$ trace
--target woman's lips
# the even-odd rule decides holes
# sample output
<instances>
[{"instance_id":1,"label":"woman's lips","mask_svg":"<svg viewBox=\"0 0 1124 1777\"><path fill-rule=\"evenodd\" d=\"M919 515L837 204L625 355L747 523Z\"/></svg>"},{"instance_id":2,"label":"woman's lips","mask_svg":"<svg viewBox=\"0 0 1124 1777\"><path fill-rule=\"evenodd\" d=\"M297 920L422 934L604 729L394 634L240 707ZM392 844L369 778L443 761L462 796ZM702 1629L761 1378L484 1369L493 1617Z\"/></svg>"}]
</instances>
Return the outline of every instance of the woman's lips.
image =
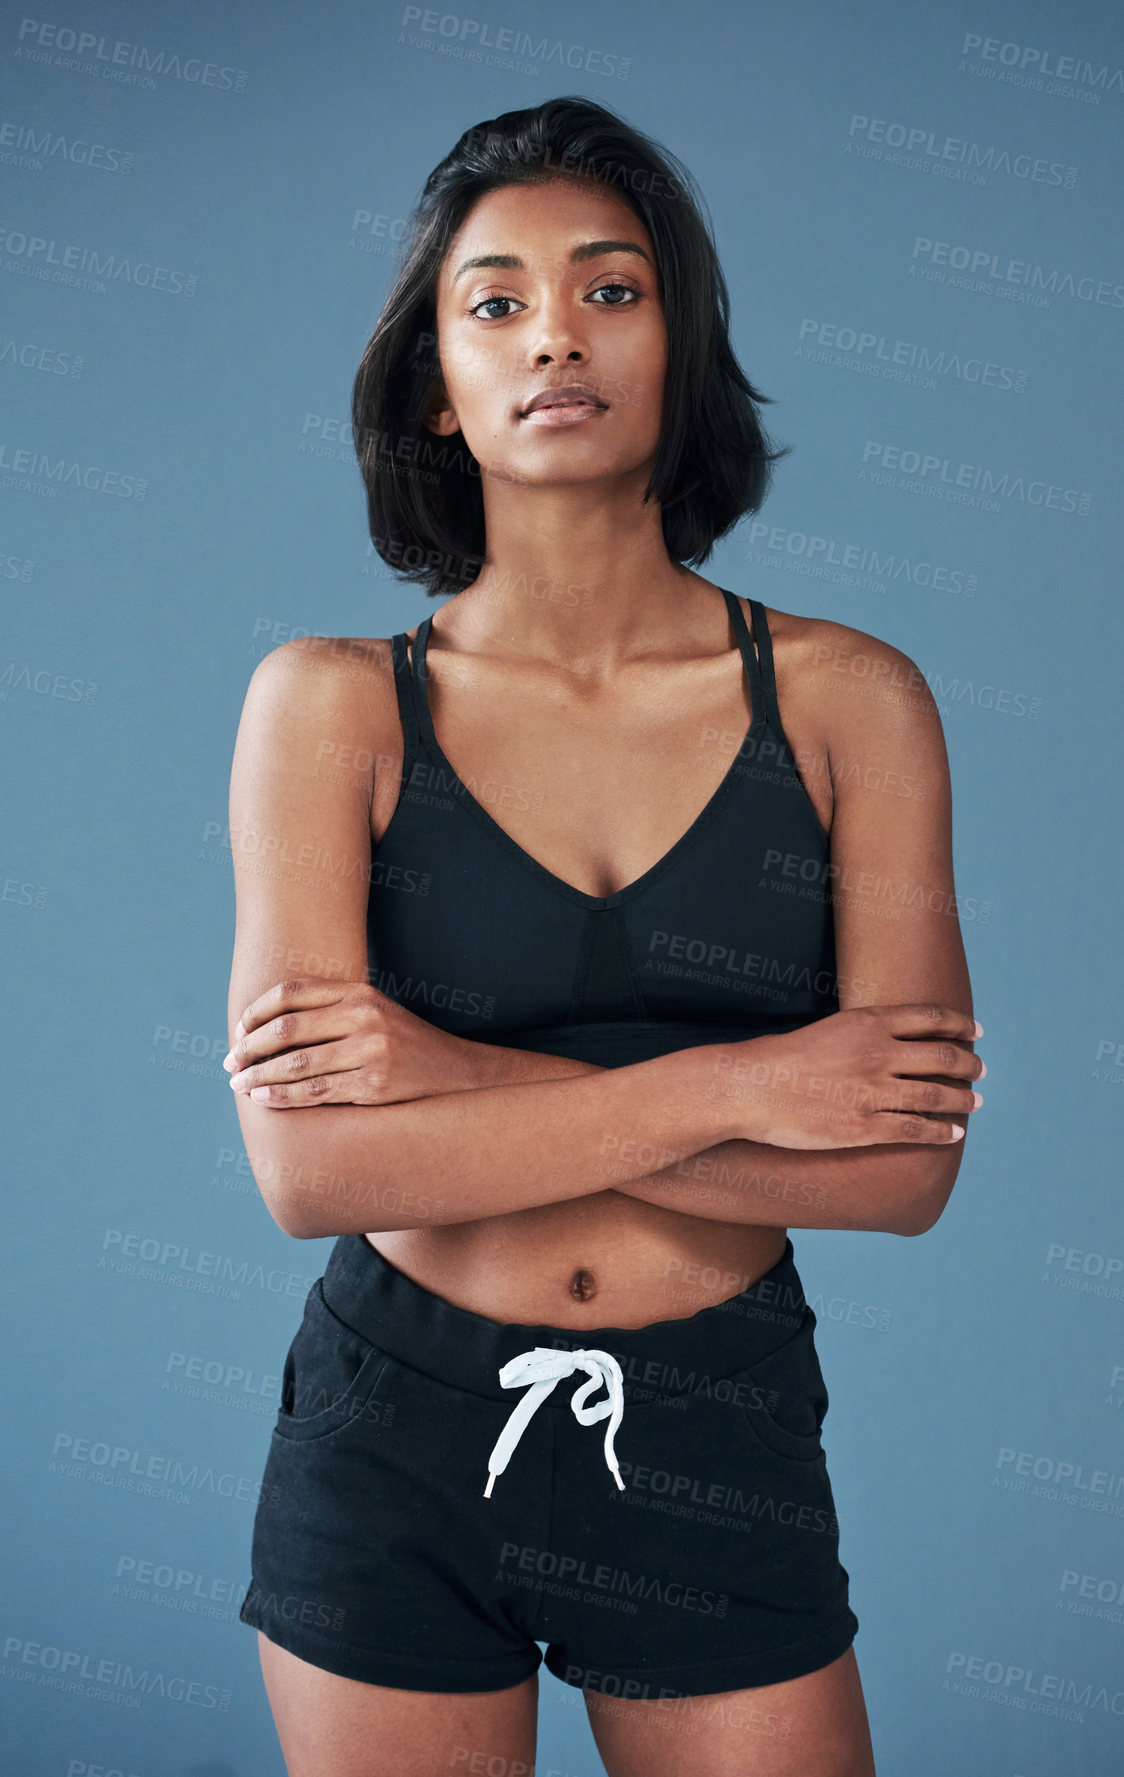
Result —
<instances>
[{"instance_id":1,"label":"woman's lips","mask_svg":"<svg viewBox=\"0 0 1124 1777\"><path fill-rule=\"evenodd\" d=\"M522 416L525 422L552 425L567 425L580 422L608 410L590 401L582 400L562 402L532 409Z\"/></svg>"}]
</instances>

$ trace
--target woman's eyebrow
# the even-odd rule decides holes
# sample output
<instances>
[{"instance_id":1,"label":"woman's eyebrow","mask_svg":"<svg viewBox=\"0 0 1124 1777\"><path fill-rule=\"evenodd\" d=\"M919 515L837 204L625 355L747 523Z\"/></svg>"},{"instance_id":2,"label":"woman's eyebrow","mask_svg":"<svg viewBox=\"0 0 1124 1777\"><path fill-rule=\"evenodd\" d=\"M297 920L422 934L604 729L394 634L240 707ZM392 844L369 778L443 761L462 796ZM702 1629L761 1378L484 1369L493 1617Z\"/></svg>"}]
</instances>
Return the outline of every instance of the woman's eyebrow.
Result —
<instances>
[{"instance_id":1,"label":"woman's eyebrow","mask_svg":"<svg viewBox=\"0 0 1124 1777\"><path fill-rule=\"evenodd\" d=\"M655 270L650 257L638 243L622 240L597 240L579 244L572 249L569 256L571 263L578 263L610 253L627 252L640 256ZM482 268L525 269L524 263L518 256L498 253L470 258L462 263L452 277L451 283L455 283L462 275L471 270Z\"/></svg>"}]
</instances>

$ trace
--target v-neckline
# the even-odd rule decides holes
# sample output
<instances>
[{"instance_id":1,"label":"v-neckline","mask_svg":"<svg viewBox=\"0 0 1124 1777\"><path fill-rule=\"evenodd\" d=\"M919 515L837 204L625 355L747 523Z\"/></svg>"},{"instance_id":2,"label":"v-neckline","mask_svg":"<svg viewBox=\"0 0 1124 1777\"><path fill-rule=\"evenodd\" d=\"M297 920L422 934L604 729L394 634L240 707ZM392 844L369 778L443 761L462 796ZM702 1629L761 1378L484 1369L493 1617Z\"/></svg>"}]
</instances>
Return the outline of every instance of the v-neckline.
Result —
<instances>
[{"instance_id":1,"label":"v-neckline","mask_svg":"<svg viewBox=\"0 0 1124 1777\"><path fill-rule=\"evenodd\" d=\"M761 668L741 610L732 593L721 587L743 663L743 683L747 683L751 707L751 721L720 783L687 828L663 855L632 881L606 896L590 895L551 871L510 835L468 789L437 740L428 694L426 656L433 613L418 625L411 653L410 674L413 699L422 738L469 812L476 817L489 837L560 895L587 909L609 909L630 900L671 867L701 834L719 812L736 785L738 769L753 738L768 722Z\"/></svg>"}]
</instances>

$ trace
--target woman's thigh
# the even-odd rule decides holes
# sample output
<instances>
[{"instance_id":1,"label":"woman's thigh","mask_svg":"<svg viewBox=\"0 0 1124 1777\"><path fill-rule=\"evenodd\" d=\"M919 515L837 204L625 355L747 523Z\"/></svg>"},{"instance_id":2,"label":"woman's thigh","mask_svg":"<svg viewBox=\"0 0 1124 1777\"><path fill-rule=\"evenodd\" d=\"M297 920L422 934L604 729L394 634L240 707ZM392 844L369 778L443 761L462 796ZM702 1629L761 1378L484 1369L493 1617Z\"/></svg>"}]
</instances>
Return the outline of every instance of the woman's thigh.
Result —
<instances>
[{"instance_id":1,"label":"woman's thigh","mask_svg":"<svg viewBox=\"0 0 1124 1777\"><path fill-rule=\"evenodd\" d=\"M477 1693L436 1693L392 1688L351 1680L307 1663L258 1633L263 1676L289 1777L434 1777L434 1773L497 1769L509 1777L532 1777L535 1762L538 1688L538 1673L509 1689Z\"/></svg>"},{"instance_id":2,"label":"woman's thigh","mask_svg":"<svg viewBox=\"0 0 1124 1777\"><path fill-rule=\"evenodd\" d=\"M853 1647L819 1671L781 1683L710 1695L657 1701L621 1700L592 1691L583 1692L591 1727L608 1777L876 1777L864 1697Z\"/></svg>"}]
</instances>

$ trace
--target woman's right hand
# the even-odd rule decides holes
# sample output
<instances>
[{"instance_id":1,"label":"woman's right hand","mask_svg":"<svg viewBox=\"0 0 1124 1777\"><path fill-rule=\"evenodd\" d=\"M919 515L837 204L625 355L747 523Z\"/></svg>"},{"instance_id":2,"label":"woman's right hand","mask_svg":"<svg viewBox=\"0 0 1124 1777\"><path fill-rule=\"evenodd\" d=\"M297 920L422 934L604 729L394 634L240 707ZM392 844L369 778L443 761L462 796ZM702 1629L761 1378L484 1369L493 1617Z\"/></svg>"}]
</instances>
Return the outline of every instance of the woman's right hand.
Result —
<instances>
[{"instance_id":1,"label":"woman's right hand","mask_svg":"<svg viewBox=\"0 0 1124 1777\"><path fill-rule=\"evenodd\" d=\"M980 1032L972 1015L930 1002L852 1008L828 1015L792 1031L716 1047L714 1091L744 1107L742 1138L789 1149L830 1149L907 1142L940 1145L961 1139L969 1114L983 1102L968 1083L982 1077L987 1068L969 1046Z\"/></svg>"}]
</instances>

